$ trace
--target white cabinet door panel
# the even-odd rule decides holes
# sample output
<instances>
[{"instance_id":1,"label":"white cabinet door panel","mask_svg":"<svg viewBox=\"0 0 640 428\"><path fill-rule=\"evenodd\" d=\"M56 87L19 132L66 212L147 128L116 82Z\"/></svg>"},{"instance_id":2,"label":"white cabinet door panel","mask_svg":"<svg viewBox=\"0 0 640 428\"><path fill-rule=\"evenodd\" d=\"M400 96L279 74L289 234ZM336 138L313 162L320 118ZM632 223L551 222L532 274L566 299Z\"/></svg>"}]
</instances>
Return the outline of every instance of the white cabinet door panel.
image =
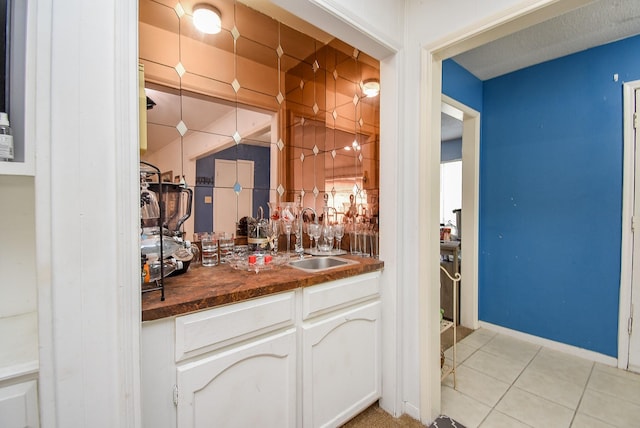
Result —
<instances>
[{"instance_id":1,"label":"white cabinet door panel","mask_svg":"<svg viewBox=\"0 0 640 428\"><path fill-rule=\"evenodd\" d=\"M290 329L283 332L233 348L177 367L178 399L178 428L239 427L283 428L296 426L296 329Z\"/></svg>"},{"instance_id":2,"label":"white cabinet door panel","mask_svg":"<svg viewBox=\"0 0 640 428\"><path fill-rule=\"evenodd\" d=\"M37 392L37 382L33 380L0 388L0 427L5 428L37 428L39 424Z\"/></svg>"},{"instance_id":3,"label":"white cabinet door panel","mask_svg":"<svg viewBox=\"0 0 640 428\"><path fill-rule=\"evenodd\" d=\"M378 399L381 393L381 358L380 300L334 315L317 322L303 324L303 380L303 411L304 427L335 427L345 422L363 410Z\"/></svg>"}]
</instances>

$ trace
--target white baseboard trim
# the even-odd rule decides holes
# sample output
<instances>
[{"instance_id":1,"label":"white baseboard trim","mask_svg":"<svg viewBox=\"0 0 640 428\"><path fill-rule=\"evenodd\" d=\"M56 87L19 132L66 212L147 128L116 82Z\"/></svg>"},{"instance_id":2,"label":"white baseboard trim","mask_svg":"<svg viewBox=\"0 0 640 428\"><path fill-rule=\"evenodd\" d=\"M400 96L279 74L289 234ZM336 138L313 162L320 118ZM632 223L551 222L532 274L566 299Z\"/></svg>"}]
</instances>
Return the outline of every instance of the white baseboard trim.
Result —
<instances>
[{"instance_id":1,"label":"white baseboard trim","mask_svg":"<svg viewBox=\"0 0 640 428\"><path fill-rule=\"evenodd\" d=\"M418 407L408 402L404 402L404 414L405 414L413 418L413 419L420 420L420 411Z\"/></svg>"},{"instance_id":2,"label":"white baseboard trim","mask_svg":"<svg viewBox=\"0 0 640 428\"><path fill-rule=\"evenodd\" d=\"M592 361L614 367L617 367L617 358L612 357L599 353L574 346L536 336L510 329L483 321L479 321L479 326L485 329L521 340L575 356Z\"/></svg>"}]
</instances>

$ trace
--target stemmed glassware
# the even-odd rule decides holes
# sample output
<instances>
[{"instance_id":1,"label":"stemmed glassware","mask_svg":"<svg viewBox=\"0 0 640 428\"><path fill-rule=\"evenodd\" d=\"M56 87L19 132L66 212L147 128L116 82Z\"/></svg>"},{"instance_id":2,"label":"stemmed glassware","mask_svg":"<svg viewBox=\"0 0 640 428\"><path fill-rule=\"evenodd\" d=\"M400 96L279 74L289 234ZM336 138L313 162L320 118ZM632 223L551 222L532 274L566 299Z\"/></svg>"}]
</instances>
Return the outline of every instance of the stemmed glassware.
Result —
<instances>
[{"instance_id":1,"label":"stemmed glassware","mask_svg":"<svg viewBox=\"0 0 640 428\"><path fill-rule=\"evenodd\" d=\"M344 235L344 226L342 223L338 223L333 226L333 227L335 238L337 242L337 244L336 248L339 252L341 249L341 241Z\"/></svg>"},{"instance_id":2,"label":"stemmed glassware","mask_svg":"<svg viewBox=\"0 0 640 428\"><path fill-rule=\"evenodd\" d=\"M268 233L268 237L270 241L271 253L275 256L278 252L278 243L280 232L280 220L274 219L269 220Z\"/></svg>"},{"instance_id":3,"label":"stemmed glassware","mask_svg":"<svg viewBox=\"0 0 640 428\"><path fill-rule=\"evenodd\" d=\"M310 223L308 227L310 237L315 241L315 248L317 252L318 250L318 240L321 234L321 225L318 223Z\"/></svg>"},{"instance_id":4,"label":"stemmed glassware","mask_svg":"<svg viewBox=\"0 0 640 428\"><path fill-rule=\"evenodd\" d=\"M298 212L298 204L294 202L281 202L280 219L282 228L282 232L286 235L287 239L287 253L291 252L290 251L290 239L292 231L295 226Z\"/></svg>"},{"instance_id":5,"label":"stemmed glassware","mask_svg":"<svg viewBox=\"0 0 640 428\"><path fill-rule=\"evenodd\" d=\"M322 238L320 241L319 250L324 252L328 252L332 250L333 246L333 242L334 234L333 226L329 225L324 225L326 226L322 226Z\"/></svg>"},{"instance_id":6,"label":"stemmed glassware","mask_svg":"<svg viewBox=\"0 0 640 428\"><path fill-rule=\"evenodd\" d=\"M292 220L284 219L283 217L282 222L282 230L285 235L286 235L287 253L290 253L290 238L292 230L293 225L293 221Z\"/></svg>"}]
</instances>

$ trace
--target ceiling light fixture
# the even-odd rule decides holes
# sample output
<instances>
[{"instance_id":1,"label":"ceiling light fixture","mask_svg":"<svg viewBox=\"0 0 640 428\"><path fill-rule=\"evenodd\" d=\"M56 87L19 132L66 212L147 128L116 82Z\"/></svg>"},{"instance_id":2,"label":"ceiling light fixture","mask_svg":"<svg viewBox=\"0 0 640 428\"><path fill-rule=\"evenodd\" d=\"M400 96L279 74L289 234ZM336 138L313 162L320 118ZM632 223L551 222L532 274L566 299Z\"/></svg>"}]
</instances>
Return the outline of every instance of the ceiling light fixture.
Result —
<instances>
[{"instance_id":1,"label":"ceiling light fixture","mask_svg":"<svg viewBox=\"0 0 640 428\"><path fill-rule=\"evenodd\" d=\"M200 31L206 34L218 34L221 30L221 15L219 10L209 4L201 3L193 6L193 21L196 28Z\"/></svg>"},{"instance_id":2,"label":"ceiling light fixture","mask_svg":"<svg viewBox=\"0 0 640 428\"><path fill-rule=\"evenodd\" d=\"M374 97L378 95L380 91L380 84L378 80L376 79L368 79L362 82L362 89L364 93L367 97Z\"/></svg>"}]
</instances>

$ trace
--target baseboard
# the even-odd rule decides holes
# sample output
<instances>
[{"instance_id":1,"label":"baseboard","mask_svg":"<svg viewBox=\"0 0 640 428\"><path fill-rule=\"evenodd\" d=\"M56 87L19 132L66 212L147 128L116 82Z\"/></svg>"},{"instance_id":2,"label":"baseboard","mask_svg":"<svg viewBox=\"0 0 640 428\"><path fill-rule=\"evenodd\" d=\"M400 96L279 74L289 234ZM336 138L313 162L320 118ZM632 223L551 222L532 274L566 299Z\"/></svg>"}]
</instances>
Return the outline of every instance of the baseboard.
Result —
<instances>
[{"instance_id":1,"label":"baseboard","mask_svg":"<svg viewBox=\"0 0 640 428\"><path fill-rule=\"evenodd\" d=\"M408 402L404 402L404 411L403 413L413 418L413 419L420 420L420 413L419 408L412 404Z\"/></svg>"},{"instance_id":2,"label":"baseboard","mask_svg":"<svg viewBox=\"0 0 640 428\"><path fill-rule=\"evenodd\" d=\"M596 352L570 345L536 336L510 329L479 320L479 327L521 340L575 356L617 368L617 358L612 357Z\"/></svg>"}]
</instances>

